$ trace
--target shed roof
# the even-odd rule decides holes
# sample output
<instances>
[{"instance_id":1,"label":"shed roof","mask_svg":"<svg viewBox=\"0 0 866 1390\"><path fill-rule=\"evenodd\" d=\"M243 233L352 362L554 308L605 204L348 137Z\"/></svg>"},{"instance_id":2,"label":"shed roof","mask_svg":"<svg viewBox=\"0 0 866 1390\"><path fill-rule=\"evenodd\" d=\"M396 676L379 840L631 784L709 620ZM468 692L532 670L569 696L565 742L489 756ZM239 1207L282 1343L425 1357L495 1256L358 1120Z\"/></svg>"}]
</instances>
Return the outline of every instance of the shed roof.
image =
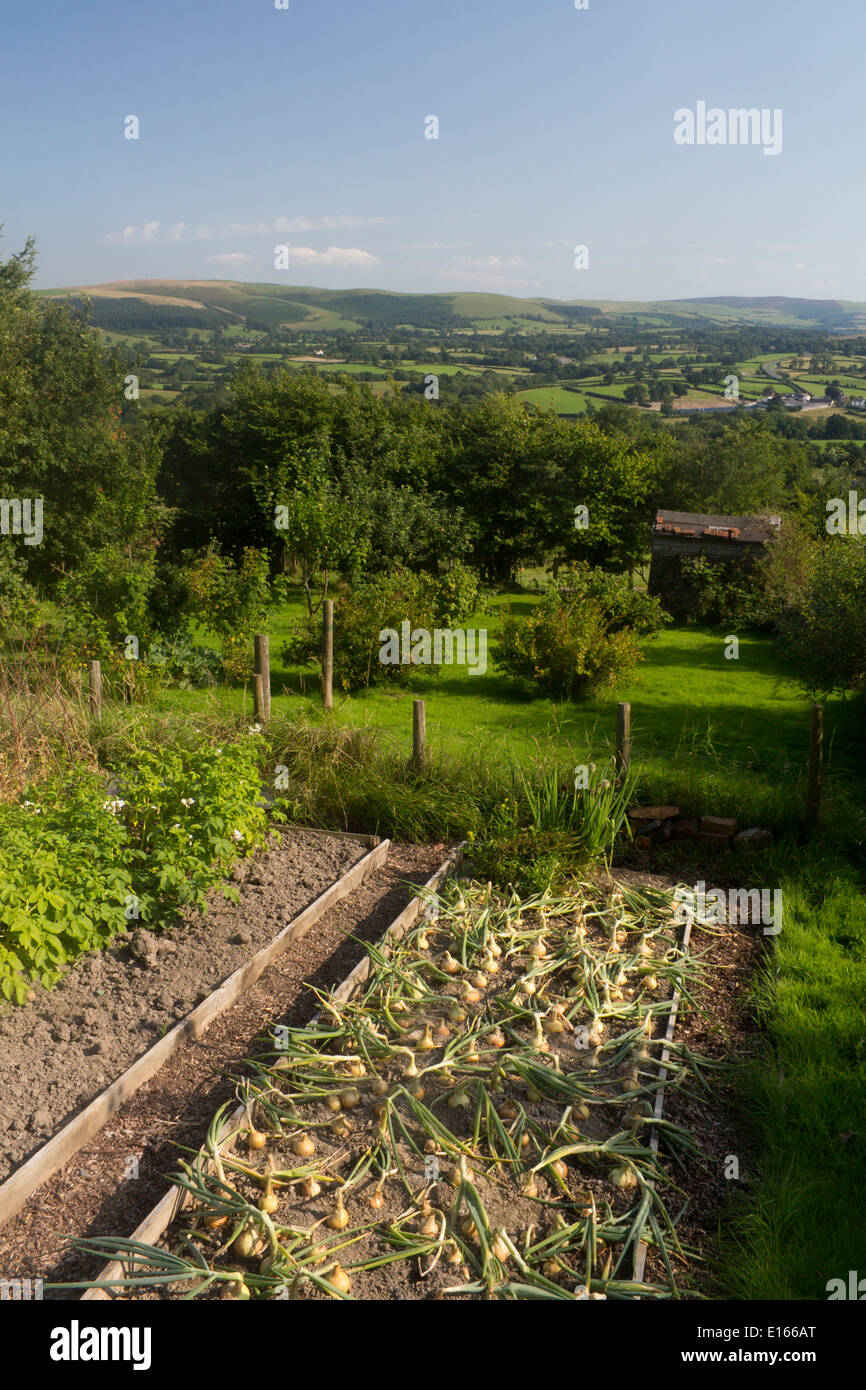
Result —
<instances>
[{"instance_id":1,"label":"shed roof","mask_svg":"<svg viewBox=\"0 0 866 1390\"><path fill-rule=\"evenodd\" d=\"M697 514L685 513L658 508L655 514L653 525L653 535L680 535L699 539L705 537L715 540L729 540L741 543L763 543L778 531L780 521L779 517L768 517Z\"/></svg>"}]
</instances>

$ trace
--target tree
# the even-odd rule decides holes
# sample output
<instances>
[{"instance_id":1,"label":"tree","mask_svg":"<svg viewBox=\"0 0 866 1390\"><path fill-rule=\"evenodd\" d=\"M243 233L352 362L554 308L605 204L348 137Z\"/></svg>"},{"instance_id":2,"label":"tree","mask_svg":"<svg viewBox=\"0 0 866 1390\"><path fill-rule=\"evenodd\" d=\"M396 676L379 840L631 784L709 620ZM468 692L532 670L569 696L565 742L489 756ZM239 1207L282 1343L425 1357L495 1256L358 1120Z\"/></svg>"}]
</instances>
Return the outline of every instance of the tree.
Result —
<instances>
[{"instance_id":1,"label":"tree","mask_svg":"<svg viewBox=\"0 0 866 1390\"><path fill-rule=\"evenodd\" d=\"M125 364L87 323L85 314L56 301L37 299L30 288L36 261L35 243L30 237L23 250L0 264L0 497L41 500L44 520L42 544L21 547L29 578L51 597L64 577L77 572L79 601L98 603L105 574L121 563L130 576L151 557L165 518L154 491L159 452L155 434L141 421L135 406L124 404Z\"/></svg>"}]
</instances>

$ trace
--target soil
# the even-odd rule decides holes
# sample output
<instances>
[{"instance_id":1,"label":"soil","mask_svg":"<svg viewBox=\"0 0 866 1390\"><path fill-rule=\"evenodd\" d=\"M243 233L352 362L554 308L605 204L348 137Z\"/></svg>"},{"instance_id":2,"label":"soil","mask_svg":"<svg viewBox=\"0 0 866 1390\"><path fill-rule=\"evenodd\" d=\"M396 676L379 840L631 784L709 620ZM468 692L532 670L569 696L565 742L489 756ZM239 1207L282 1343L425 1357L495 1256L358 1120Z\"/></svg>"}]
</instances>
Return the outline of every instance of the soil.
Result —
<instances>
[{"instance_id":1,"label":"soil","mask_svg":"<svg viewBox=\"0 0 866 1390\"><path fill-rule=\"evenodd\" d=\"M0 1266L20 1278L44 1278L48 1283L95 1277L103 1263L64 1249L67 1237L103 1234L130 1234L168 1189L167 1174L177 1170L180 1150L200 1147L216 1108L233 1098L245 1057L255 1052L254 1042L273 1021L302 1026L319 1008L313 989L326 989L339 983L364 954L363 942L377 940L411 898L410 884L424 883L447 856L445 845L430 846L391 846L386 863L289 948L237 1002L217 1018L202 1037L189 1042L113 1116L106 1127L30 1198L21 1212L0 1231ZM367 851L350 841L327 841L292 830L289 844L241 865L242 903L234 906L218 899L208 917L188 923L200 960L225 953L226 966L206 993L272 936L291 917ZM288 855L312 885L286 910L292 877L279 869ZM208 933L218 914L229 908L232 922L220 920L213 954ZM228 947L228 938L240 930L250 932L251 942ZM45 1293L45 1298L78 1298L79 1291ZM328 876L320 885L314 879L317 866ZM139 970L125 959L124 971Z\"/></svg>"},{"instance_id":2,"label":"soil","mask_svg":"<svg viewBox=\"0 0 866 1390\"><path fill-rule=\"evenodd\" d=\"M288 1118L283 1135L270 1138L266 1152L279 1172L298 1170L291 1142L303 1132L316 1136L315 1170L324 1190L308 1198L291 1186L282 1186L276 1223L306 1230L334 1211L334 1184L348 1180L361 1154L376 1151L378 1126L369 1079L355 1082L361 1101L348 1112L346 1136L332 1135L333 1112L323 1100L282 1103L272 1094L269 1100L289 1115L303 1106L302 1128ZM565 1188L544 1170L537 1175L538 1196L526 1196L521 1189L523 1169L538 1161L540 1151L535 1140L515 1172L475 1162L473 1178L492 1227L503 1226L520 1246L523 1232L534 1231L534 1241L553 1231L557 1210L569 1221L593 1197L600 1213L609 1203L616 1217L630 1208L635 1198L612 1185L609 1166L570 1160ZM371 1270L353 1268L351 1294L358 1300L418 1300L460 1295L473 1299L485 1296L462 1288L475 1277L466 1265L424 1255L385 1263ZM576 1052L568 1033L547 1038L548 1055L557 1054L562 1073L585 1071L590 1113L579 1122L581 1139L602 1143L621 1130L628 1097L621 1092L619 1076L593 1071L606 1065L590 1052ZM381 1259L393 1250L383 1228L403 1218L412 1205L397 1169L380 1186L385 1204L373 1214L368 1204L378 1179L371 1175L347 1189L346 1206L352 1226L375 1222L375 1227L354 1238L344 1257L349 1265ZM435 1219L453 1229L456 1192L445 1178L451 1160L438 1149L440 1172L429 1187L420 1151L425 1137L403 1100L394 1105L419 1151L400 1139L395 1146L400 1165L416 1198L426 1186ZM480 987L480 999L467 1010L479 1025L480 1075L487 1075L497 1054L482 1040L499 1015L497 1000L507 992L526 965L503 961L499 972ZM221 1248L232 1227L211 1234L203 1229L190 1211L171 1227L163 1243L174 1250L183 1231L195 1230L194 1240L215 1268L259 1270L260 1248L248 1262ZM497 1093L497 1104L510 1100L524 1109L536 1134L553 1135L561 1121L563 1100L529 1096L525 1085L511 1077ZM470 1141L475 1121L475 1097L466 1107L446 1108L449 1082L443 1095L435 1078L423 1080L423 1100L459 1140ZM175 1299L189 1293L190 1284L178 1284L156 1289L129 1290L127 1296L136 1300ZM616 875L618 883L673 888L674 882L666 877L626 872ZM655 1034L663 1034L668 1016L660 1001L671 996L669 982L661 982L647 1002L659 1004ZM262 1187L237 1172L230 1174L231 1160L226 1160L227 1176L255 1204ZM449 1004L447 985L436 1006L426 1006L414 1023L436 1022ZM375 1069L390 1085L401 1083L401 1063L386 1062ZM572 1290L584 1274L567 1267L553 1279ZM240 1144L240 1162L263 1171L262 1153L251 1154ZM342 1239L319 1224L317 1238L327 1247L338 1248ZM587 940L597 945L608 942L604 929L588 923ZM299 1296L317 1301L329 1296L306 1283ZM565 991L567 970L552 977L551 989ZM215 1284L198 1297L223 1298L224 1284ZM425 1067L441 1060L439 1049L424 1054ZM442 943L423 948L423 957L438 956ZM673 945L673 929L659 935L658 944ZM635 1024L610 1028L611 1039ZM348 1083L336 1077L335 1094ZM534 926L535 914L527 913L526 927ZM600 1277L605 1251L593 1273ZM262 1111L254 1122L265 1128ZM656 1282L668 1283L663 1271ZM427 929L432 941L438 929ZM411 1220L404 1230L416 1229Z\"/></svg>"},{"instance_id":3,"label":"soil","mask_svg":"<svg viewBox=\"0 0 866 1390\"><path fill-rule=\"evenodd\" d=\"M409 896L399 878L423 882L444 857L442 845L431 849L392 849L387 867L330 913L197 1041L189 1044L109 1122L109 1127L32 1198L22 1213L0 1233L0 1264L18 1277L44 1277L47 1281L93 1278L104 1262L63 1251L58 1231L66 1235L129 1233L166 1191L165 1173L177 1170L177 1144L197 1149L217 1107L234 1096L234 1083L250 1044L270 1022L304 1025L318 1007L303 981L322 987L335 985L361 956L361 948L345 938L348 930L365 940L377 939ZM711 1260L719 1224L735 1184L724 1175L729 1155L739 1157L741 1181L749 1182L749 1153L738 1127L736 1097L730 1074L708 1071L709 1088L703 1091L693 1071L683 1087L673 1077L666 1090L664 1117L691 1133L704 1157L678 1169L662 1148L662 1161L683 1192L664 1196L689 1252L687 1283L712 1295ZM706 1059L742 1059L756 1049L759 1031L749 1007L749 984L769 947L758 926L743 923L706 931L694 928L690 951L713 968L695 994L696 1008L682 1007L677 1022L674 1050L685 1045ZM664 888L706 880L719 888L760 881L759 871L740 864L708 870L682 860L663 862L630 855L611 871L618 884ZM401 1262L355 1278L351 1294L357 1298L442 1298L442 1289L462 1282L460 1271L440 1264L424 1279L418 1269L409 1281ZM491 1216L510 1230L525 1228L538 1206L513 1190L505 1195L497 1184L480 1183ZM304 1225L332 1210L331 1195L292 1205ZM597 1200L611 1195L610 1184L581 1175L581 1190L595 1189ZM667 1277L649 1250L645 1278L663 1285ZM442 1183L430 1193L433 1205L444 1209L453 1196ZM376 1219L397 1215L396 1197L386 1189L387 1205ZM538 1196L551 1202L557 1195L540 1174ZM373 1182L353 1191L353 1205L363 1205ZM189 1291L184 1287L138 1297L178 1297ZM138 1160L137 1177L122 1181L130 1157ZM49 1298L77 1298L78 1291L45 1293Z\"/></svg>"},{"instance_id":4,"label":"soil","mask_svg":"<svg viewBox=\"0 0 866 1390\"><path fill-rule=\"evenodd\" d=\"M20 1007L9 1005L0 1021L0 1095L7 1124L0 1138L0 1182L44 1143L198 1003L278 933L296 915L367 852L361 842L313 837L294 830L274 839L272 848L254 858L240 861L232 875L240 901L230 902L217 889L209 894L207 914L191 910L160 934L132 927L112 940L110 948L85 955L70 968L54 990L40 989L33 1003Z\"/></svg>"}]
</instances>

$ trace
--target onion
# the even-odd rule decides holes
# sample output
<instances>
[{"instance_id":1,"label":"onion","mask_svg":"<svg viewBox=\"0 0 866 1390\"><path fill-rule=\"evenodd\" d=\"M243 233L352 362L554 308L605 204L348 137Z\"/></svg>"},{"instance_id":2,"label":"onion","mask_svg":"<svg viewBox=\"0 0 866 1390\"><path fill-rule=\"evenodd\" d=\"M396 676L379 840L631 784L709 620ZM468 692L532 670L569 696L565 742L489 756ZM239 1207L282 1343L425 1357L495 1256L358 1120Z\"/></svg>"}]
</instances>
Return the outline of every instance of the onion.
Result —
<instances>
[{"instance_id":1,"label":"onion","mask_svg":"<svg viewBox=\"0 0 866 1390\"><path fill-rule=\"evenodd\" d=\"M351 1285L350 1278L341 1265L336 1264L330 1274L325 1277L325 1281L340 1293L346 1294L350 1291Z\"/></svg>"},{"instance_id":2,"label":"onion","mask_svg":"<svg viewBox=\"0 0 866 1390\"><path fill-rule=\"evenodd\" d=\"M331 1229L337 1231L344 1230L349 1223L349 1217L343 1205L342 1190L338 1187L336 1197L336 1205L334 1209L326 1219L326 1225Z\"/></svg>"},{"instance_id":3,"label":"onion","mask_svg":"<svg viewBox=\"0 0 866 1390\"><path fill-rule=\"evenodd\" d=\"M251 1127L247 1134L247 1144L250 1149L255 1150L259 1150L265 1147L267 1142L267 1136L263 1133Z\"/></svg>"},{"instance_id":4,"label":"onion","mask_svg":"<svg viewBox=\"0 0 866 1390\"><path fill-rule=\"evenodd\" d=\"M638 1183L638 1179L632 1167L627 1164L620 1164L612 1172L610 1176L612 1181L620 1188L627 1189L635 1187Z\"/></svg>"},{"instance_id":5,"label":"onion","mask_svg":"<svg viewBox=\"0 0 866 1390\"><path fill-rule=\"evenodd\" d=\"M476 988L468 981L461 982L460 994L463 1000L468 1003L478 1002L481 998L480 991Z\"/></svg>"},{"instance_id":6,"label":"onion","mask_svg":"<svg viewBox=\"0 0 866 1390\"><path fill-rule=\"evenodd\" d=\"M418 1234L427 1237L438 1237L439 1229L435 1215L431 1212L418 1226Z\"/></svg>"},{"instance_id":7,"label":"onion","mask_svg":"<svg viewBox=\"0 0 866 1390\"><path fill-rule=\"evenodd\" d=\"M257 1241L254 1232L247 1227L241 1231L234 1241L232 1248L235 1254L241 1258L249 1258L254 1252Z\"/></svg>"},{"instance_id":8,"label":"onion","mask_svg":"<svg viewBox=\"0 0 866 1390\"><path fill-rule=\"evenodd\" d=\"M449 975L457 973L460 969L460 964L450 953L450 951L446 951L439 961L440 968Z\"/></svg>"},{"instance_id":9,"label":"onion","mask_svg":"<svg viewBox=\"0 0 866 1390\"><path fill-rule=\"evenodd\" d=\"M487 1034L487 1041L494 1047L499 1049L505 1046L506 1038L501 1028L497 1027Z\"/></svg>"},{"instance_id":10,"label":"onion","mask_svg":"<svg viewBox=\"0 0 866 1390\"><path fill-rule=\"evenodd\" d=\"M448 1251L446 1258L447 1263L455 1265L463 1262L463 1254L455 1240L449 1240L446 1247Z\"/></svg>"},{"instance_id":11,"label":"onion","mask_svg":"<svg viewBox=\"0 0 866 1390\"><path fill-rule=\"evenodd\" d=\"M471 1215L467 1215L460 1220L459 1227L460 1234L469 1238L476 1238L478 1233L475 1223Z\"/></svg>"},{"instance_id":12,"label":"onion","mask_svg":"<svg viewBox=\"0 0 866 1390\"><path fill-rule=\"evenodd\" d=\"M538 1195L538 1188L535 1175L531 1173L525 1182L522 1189L522 1194L527 1197L535 1199Z\"/></svg>"},{"instance_id":13,"label":"onion","mask_svg":"<svg viewBox=\"0 0 866 1390\"><path fill-rule=\"evenodd\" d=\"M488 982L487 976L482 971L475 971L470 977L470 982L476 987L480 989L485 987Z\"/></svg>"},{"instance_id":14,"label":"onion","mask_svg":"<svg viewBox=\"0 0 866 1390\"><path fill-rule=\"evenodd\" d=\"M460 1088L449 1096L447 1104L451 1108L467 1107L471 1105L471 1100L464 1088Z\"/></svg>"},{"instance_id":15,"label":"onion","mask_svg":"<svg viewBox=\"0 0 866 1390\"><path fill-rule=\"evenodd\" d=\"M580 1102L572 1106L572 1114L582 1119L588 1119L591 1113L590 1108L585 1102Z\"/></svg>"},{"instance_id":16,"label":"onion","mask_svg":"<svg viewBox=\"0 0 866 1390\"><path fill-rule=\"evenodd\" d=\"M358 1105L360 1098L359 1091L353 1087L345 1090L340 1093L339 1098L340 1103L343 1109L352 1109Z\"/></svg>"},{"instance_id":17,"label":"onion","mask_svg":"<svg viewBox=\"0 0 866 1390\"><path fill-rule=\"evenodd\" d=\"M345 1116L339 1115L329 1126L330 1131L339 1137L344 1138L351 1132L351 1128Z\"/></svg>"},{"instance_id":18,"label":"onion","mask_svg":"<svg viewBox=\"0 0 866 1390\"><path fill-rule=\"evenodd\" d=\"M429 1020L425 1025L423 1033L417 1043L418 1049L424 1051L430 1051L435 1049L436 1045L432 1035L432 1028Z\"/></svg>"},{"instance_id":19,"label":"onion","mask_svg":"<svg viewBox=\"0 0 866 1390\"><path fill-rule=\"evenodd\" d=\"M510 1257L510 1252L502 1237L502 1235L497 1229L490 1247L492 1253L501 1263L505 1263Z\"/></svg>"},{"instance_id":20,"label":"onion","mask_svg":"<svg viewBox=\"0 0 866 1390\"><path fill-rule=\"evenodd\" d=\"M382 1190L382 1184L379 1183L369 1198L369 1204L372 1209L379 1210L384 1206L384 1198Z\"/></svg>"},{"instance_id":21,"label":"onion","mask_svg":"<svg viewBox=\"0 0 866 1390\"><path fill-rule=\"evenodd\" d=\"M643 980L643 987L651 992L657 990L659 986L658 978L653 974L647 974Z\"/></svg>"},{"instance_id":22,"label":"onion","mask_svg":"<svg viewBox=\"0 0 866 1390\"><path fill-rule=\"evenodd\" d=\"M422 929L417 936L415 942L416 947L420 950L425 951L429 948L429 940L426 931Z\"/></svg>"},{"instance_id":23,"label":"onion","mask_svg":"<svg viewBox=\"0 0 866 1390\"><path fill-rule=\"evenodd\" d=\"M250 1290L244 1281L233 1283L230 1297L240 1301L248 1301L251 1297Z\"/></svg>"},{"instance_id":24,"label":"onion","mask_svg":"<svg viewBox=\"0 0 866 1390\"><path fill-rule=\"evenodd\" d=\"M341 1106L339 1096L332 1094L327 1097L326 1104L329 1110L333 1112L340 1112Z\"/></svg>"},{"instance_id":25,"label":"onion","mask_svg":"<svg viewBox=\"0 0 866 1390\"><path fill-rule=\"evenodd\" d=\"M526 1093L528 1101L532 1103L540 1102L543 1098L542 1094L532 1086L528 1084Z\"/></svg>"},{"instance_id":26,"label":"onion","mask_svg":"<svg viewBox=\"0 0 866 1390\"><path fill-rule=\"evenodd\" d=\"M264 1193L258 1203L259 1209L269 1215L274 1213L279 1206L279 1197L274 1193L271 1180L268 1180Z\"/></svg>"},{"instance_id":27,"label":"onion","mask_svg":"<svg viewBox=\"0 0 866 1390\"><path fill-rule=\"evenodd\" d=\"M307 1135L302 1135L293 1141L292 1146L293 1153L297 1156L304 1158L312 1156L316 1150L316 1142Z\"/></svg>"},{"instance_id":28,"label":"onion","mask_svg":"<svg viewBox=\"0 0 866 1390\"><path fill-rule=\"evenodd\" d=\"M518 981L519 990L530 997L536 993L537 986L534 979L524 976Z\"/></svg>"},{"instance_id":29,"label":"onion","mask_svg":"<svg viewBox=\"0 0 866 1390\"><path fill-rule=\"evenodd\" d=\"M548 1169L561 1179L565 1180L568 1174L567 1164L561 1159L555 1159L548 1164Z\"/></svg>"},{"instance_id":30,"label":"onion","mask_svg":"<svg viewBox=\"0 0 866 1390\"><path fill-rule=\"evenodd\" d=\"M507 1122L516 1119L519 1113L519 1108L514 1100L508 1099L501 1104L496 1108L496 1112L501 1119Z\"/></svg>"},{"instance_id":31,"label":"onion","mask_svg":"<svg viewBox=\"0 0 866 1390\"><path fill-rule=\"evenodd\" d=\"M528 947L528 954L537 959L544 958L549 954L545 945L543 937L540 937Z\"/></svg>"},{"instance_id":32,"label":"onion","mask_svg":"<svg viewBox=\"0 0 866 1390\"><path fill-rule=\"evenodd\" d=\"M462 1006L455 1002L449 1010L448 1017L452 1023L457 1024L465 1021L467 1016L466 1011Z\"/></svg>"},{"instance_id":33,"label":"onion","mask_svg":"<svg viewBox=\"0 0 866 1390\"><path fill-rule=\"evenodd\" d=\"M313 1177L308 1177L302 1184L301 1189L303 1194L306 1199L316 1198L321 1192L321 1186Z\"/></svg>"},{"instance_id":34,"label":"onion","mask_svg":"<svg viewBox=\"0 0 866 1390\"><path fill-rule=\"evenodd\" d=\"M385 1096L388 1091L388 1084L383 1078L375 1077L370 1081L370 1089L373 1094L378 1097Z\"/></svg>"}]
</instances>

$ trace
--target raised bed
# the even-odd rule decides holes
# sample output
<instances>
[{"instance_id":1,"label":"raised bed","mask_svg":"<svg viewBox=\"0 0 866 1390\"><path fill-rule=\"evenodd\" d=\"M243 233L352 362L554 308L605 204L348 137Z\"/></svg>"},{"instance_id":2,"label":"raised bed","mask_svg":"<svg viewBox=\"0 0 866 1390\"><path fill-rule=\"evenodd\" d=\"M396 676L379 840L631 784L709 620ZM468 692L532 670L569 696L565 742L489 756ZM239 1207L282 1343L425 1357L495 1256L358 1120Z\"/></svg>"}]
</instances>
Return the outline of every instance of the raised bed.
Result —
<instances>
[{"instance_id":1,"label":"raised bed","mask_svg":"<svg viewBox=\"0 0 866 1390\"><path fill-rule=\"evenodd\" d=\"M186 1194L174 1187L161 1199L133 1233L131 1240L151 1244L159 1241L186 1204ZM388 939L399 940L417 921L425 907L424 897L415 897L403 910L386 930L381 939L382 949L387 950ZM122 1265L111 1261L99 1276L99 1282L103 1287L89 1289L82 1295L83 1299L103 1300L111 1297L110 1289L113 1281L122 1276ZM334 998L347 999L367 977L369 972L369 957L365 956L333 993ZM435 893L446 877L461 862L462 850L462 846L450 855L427 881L425 891ZM237 1128L237 1119L244 1113L242 1104L220 1129L220 1143Z\"/></svg>"},{"instance_id":2,"label":"raised bed","mask_svg":"<svg viewBox=\"0 0 866 1390\"><path fill-rule=\"evenodd\" d=\"M226 1289L244 1267L263 1297L284 1296L300 1282L303 1298L338 1294L316 1245L288 1257L277 1243L279 1269L259 1268L258 1254L274 1229L255 1207L267 1174L255 1145L242 1160L233 1156L236 1141L263 1127L276 1171L281 1230L311 1230L334 1215L332 1191L346 1183L358 1272L352 1292L361 1297L483 1296L496 1287L504 1297L669 1297L677 1286L634 1280L633 1266L651 1222L657 1249L667 1240L679 1261L675 1229L655 1190L658 1119L683 960L662 896L614 893L605 907L582 898L543 903L516 912L476 887L470 909L452 892L440 918L395 947L408 928L408 914L390 930L393 964L380 949L372 981L369 961L362 962L330 997L331 1004L318 1031L310 1025L292 1037L301 1053L262 1062L237 1111L211 1129L208 1144L188 1171L187 1185L170 1192L134 1233L131 1244L156 1247L194 1194L203 1212L220 1210L214 1163L243 1194L224 1229L235 1256L213 1236L214 1284ZM404 1011L422 1010L427 1019L405 1019L390 1042L363 1018L405 972L420 983L421 1003L395 989ZM86 1298L100 1298L132 1269L139 1278L145 1265L128 1257L111 1263ZM369 1154L386 1148L395 1165L377 1174L345 1158L352 1145ZM372 1080L387 1079L387 1093L370 1090L369 1068L344 1070L354 1045L372 1065ZM312 1047L314 1072L332 1076L306 1089L297 1063ZM583 1015L591 1019L589 1046L576 1056L571 1032ZM332 1116L347 1087L357 1093L342 1131ZM264 1237L240 1258L233 1243L240 1228ZM306 1168L293 1144L307 1130L317 1138ZM401 1030L416 1050L419 1067L403 1070ZM339 1009L368 983L361 1014ZM492 969L487 941L506 943L500 968ZM341 1249L340 1238L322 1227L328 1258ZM300 1191L317 1169L326 1189ZM421 1152L407 1125L431 1136ZM381 1218L366 1209L383 1190ZM489 974L472 981L483 952ZM546 936L550 949L536 954L535 945ZM419 1273L410 1277L408 1263L417 1260ZM195 1223L196 1241L208 1233ZM521 983L534 978L538 992Z\"/></svg>"},{"instance_id":3,"label":"raised bed","mask_svg":"<svg viewBox=\"0 0 866 1390\"><path fill-rule=\"evenodd\" d=\"M376 837L342 835L323 832L330 838L358 845L367 851L362 858L322 892L271 939L131 1065L0 1185L0 1228L19 1212L31 1195L100 1131L112 1115L189 1040L200 1036L221 1013L236 1001L287 948L312 928L333 905L348 895L386 860L390 842Z\"/></svg>"}]
</instances>

